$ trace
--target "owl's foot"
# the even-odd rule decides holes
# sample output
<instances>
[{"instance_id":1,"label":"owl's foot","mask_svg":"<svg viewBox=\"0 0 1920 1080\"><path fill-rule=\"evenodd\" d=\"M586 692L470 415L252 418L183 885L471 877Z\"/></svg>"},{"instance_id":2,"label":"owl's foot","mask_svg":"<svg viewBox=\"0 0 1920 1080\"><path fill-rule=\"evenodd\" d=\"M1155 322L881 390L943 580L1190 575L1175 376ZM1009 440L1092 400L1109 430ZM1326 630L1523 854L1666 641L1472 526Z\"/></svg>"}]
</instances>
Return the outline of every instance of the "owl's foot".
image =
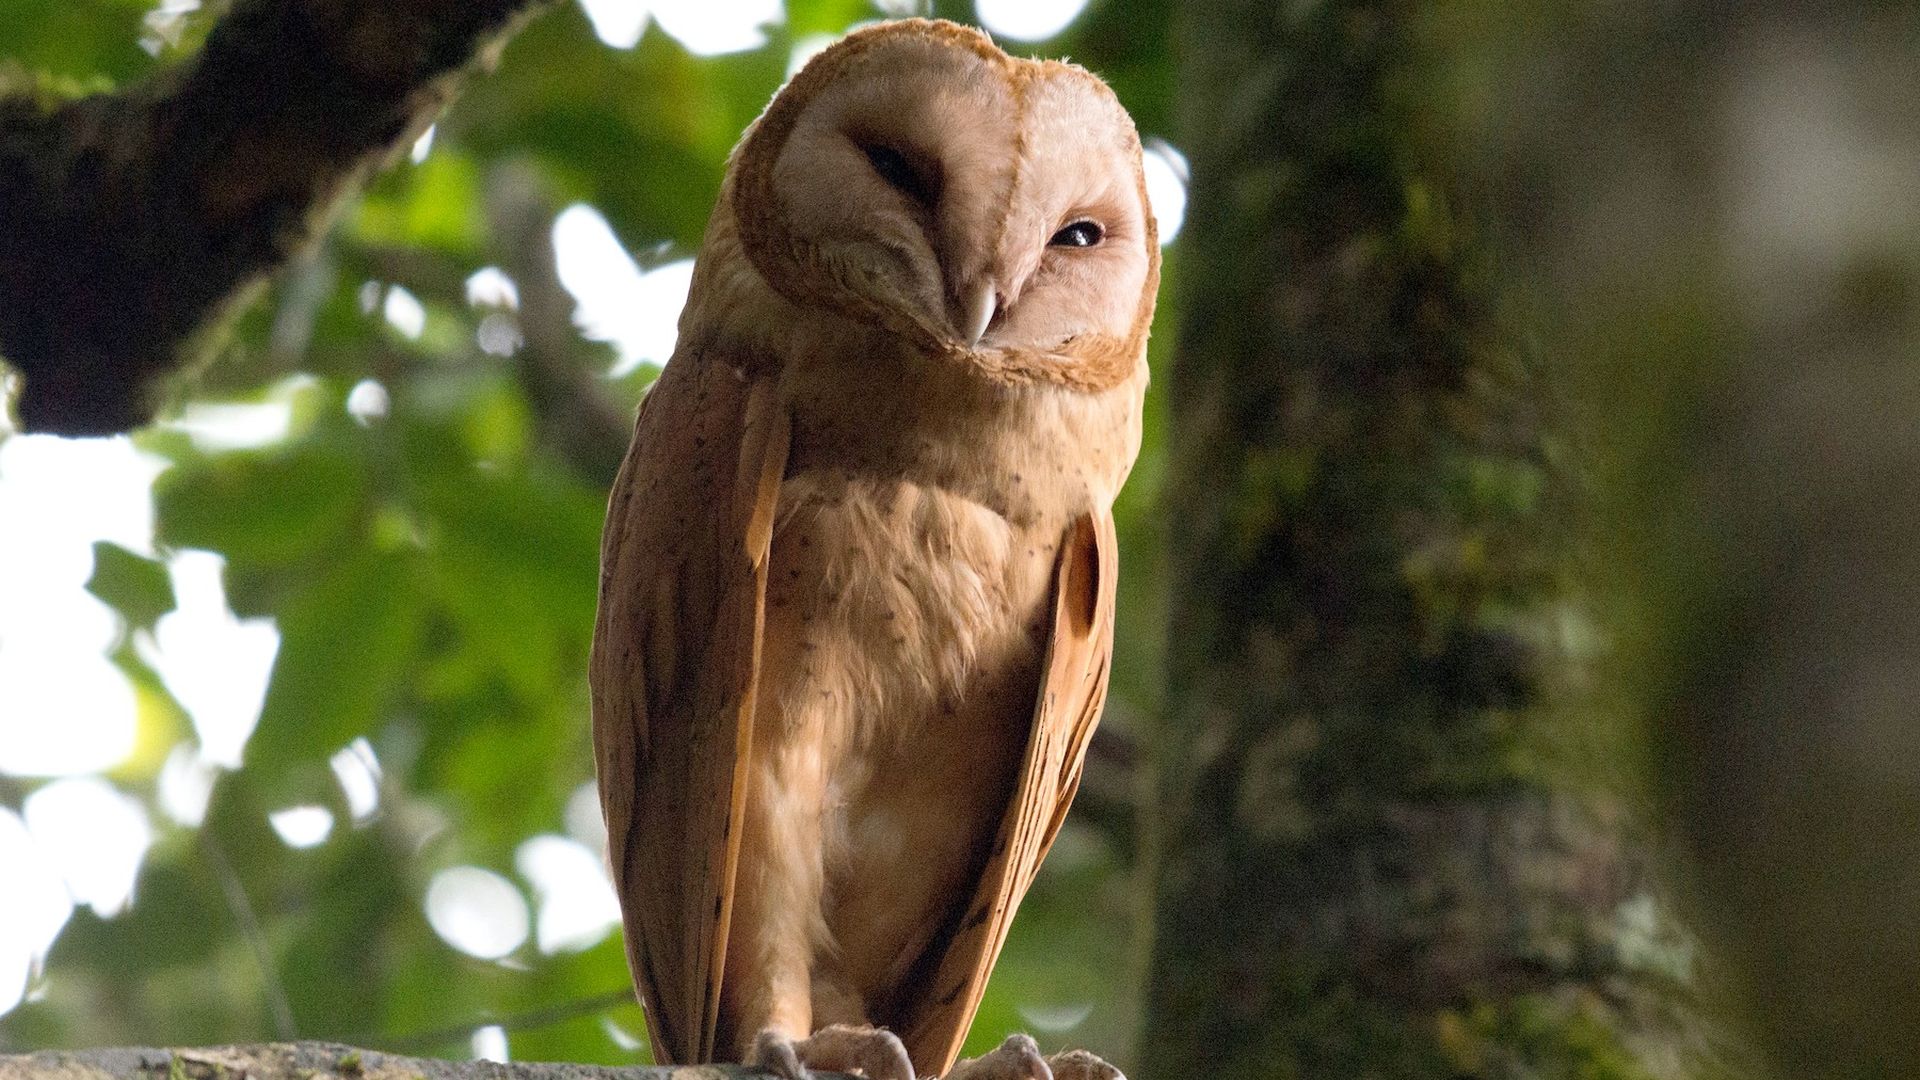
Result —
<instances>
[{"instance_id":1,"label":"owl's foot","mask_svg":"<svg viewBox=\"0 0 1920 1080\"><path fill-rule=\"evenodd\" d=\"M1086 1050L1068 1050L1054 1055L1047 1060L1053 1074L1053 1080L1126 1080L1123 1074L1114 1066Z\"/></svg>"},{"instance_id":2,"label":"owl's foot","mask_svg":"<svg viewBox=\"0 0 1920 1080\"><path fill-rule=\"evenodd\" d=\"M1016 1033L1008 1037L999 1047L981 1057L958 1062L947 1074L944 1080L1056 1080L1053 1073L1031 1036Z\"/></svg>"},{"instance_id":3,"label":"owl's foot","mask_svg":"<svg viewBox=\"0 0 1920 1080\"><path fill-rule=\"evenodd\" d=\"M809 1069L850 1073L876 1080L916 1080L911 1062L900 1039L889 1031L871 1026L833 1025L818 1030L807 1039L795 1041L772 1029L763 1030L756 1039L748 1064L767 1070L786 1080L810 1080Z\"/></svg>"}]
</instances>

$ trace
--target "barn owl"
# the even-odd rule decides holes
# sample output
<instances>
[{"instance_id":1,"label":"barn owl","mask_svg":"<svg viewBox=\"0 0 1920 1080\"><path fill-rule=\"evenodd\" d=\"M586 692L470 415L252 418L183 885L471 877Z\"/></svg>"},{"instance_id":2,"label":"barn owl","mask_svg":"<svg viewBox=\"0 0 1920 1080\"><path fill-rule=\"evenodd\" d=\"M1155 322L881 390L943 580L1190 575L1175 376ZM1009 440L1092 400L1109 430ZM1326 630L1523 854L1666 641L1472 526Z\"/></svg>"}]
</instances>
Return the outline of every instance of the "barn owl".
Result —
<instances>
[{"instance_id":1,"label":"barn owl","mask_svg":"<svg viewBox=\"0 0 1920 1080\"><path fill-rule=\"evenodd\" d=\"M646 398L610 501L591 671L597 768L630 963L662 1062L749 1061L796 1080L815 1067L895 1080L944 1073L963 1080L1119 1075L1089 1055L1043 1059L1025 1035L976 1060L953 1065L1013 916L1074 794L1109 676L1117 563L1111 505L1137 453L1159 258L1134 126L1108 87L1081 67L1009 57L977 30L914 19L861 30L813 59L777 96L736 147L700 253L674 356Z\"/></svg>"}]
</instances>

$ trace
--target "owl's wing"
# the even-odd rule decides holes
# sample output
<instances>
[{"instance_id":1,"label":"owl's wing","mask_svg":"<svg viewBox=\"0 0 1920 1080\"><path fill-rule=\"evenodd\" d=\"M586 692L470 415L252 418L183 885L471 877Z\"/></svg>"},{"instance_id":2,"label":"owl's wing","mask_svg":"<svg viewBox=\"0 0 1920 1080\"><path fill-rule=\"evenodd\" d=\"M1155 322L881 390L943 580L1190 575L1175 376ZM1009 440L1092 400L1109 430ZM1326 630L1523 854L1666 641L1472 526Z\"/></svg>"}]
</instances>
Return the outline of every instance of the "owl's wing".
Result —
<instances>
[{"instance_id":1,"label":"owl's wing","mask_svg":"<svg viewBox=\"0 0 1920 1080\"><path fill-rule=\"evenodd\" d=\"M767 560L776 498L787 455L790 426L769 379L750 379L718 357L677 354L643 402L633 441L613 490L603 543L600 600L590 668L596 760L612 872L623 910L629 963L643 999L656 1056L661 1062L711 1061L744 805L735 765L747 755L759 658Z\"/></svg>"},{"instance_id":2,"label":"owl's wing","mask_svg":"<svg viewBox=\"0 0 1920 1080\"><path fill-rule=\"evenodd\" d=\"M1112 653L1118 545L1110 512L1097 509L1075 521L1056 561L1051 631L1035 713L1018 781L983 875L971 899L919 970L933 973L902 995L908 1007L898 1026L917 1071L943 1076L957 1057L1019 903L1058 832L1080 781L1085 755L1105 699Z\"/></svg>"}]
</instances>

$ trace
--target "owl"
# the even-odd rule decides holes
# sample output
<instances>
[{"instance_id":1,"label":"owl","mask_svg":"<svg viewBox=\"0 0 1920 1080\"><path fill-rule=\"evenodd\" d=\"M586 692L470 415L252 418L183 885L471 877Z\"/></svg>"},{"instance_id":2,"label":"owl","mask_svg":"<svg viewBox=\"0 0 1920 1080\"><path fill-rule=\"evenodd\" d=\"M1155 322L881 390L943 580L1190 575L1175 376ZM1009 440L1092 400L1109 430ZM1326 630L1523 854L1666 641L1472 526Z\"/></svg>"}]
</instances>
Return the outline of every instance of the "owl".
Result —
<instances>
[{"instance_id":1,"label":"owl","mask_svg":"<svg viewBox=\"0 0 1920 1080\"><path fill-rule=\"evenodd\" d=\"M1118 1074L1088 1055L1043 1059L1025 1035L976 1060L953 1065L1017 906L1063 821L1102 705L1111 661L1117 560L1111 505L1137 454L1159 259L1135 127L1108 87L1076 65L1011 58L977 30L913 19L860 30L816 57L778 94L735 149L699 256L674 355L644 401L608 510L591 672L596 763L628 955L661 1062L748 1061L797 1080L816 1067L896 1080L943 1073L974 1079Z\"/></svg>"}]
</instances>

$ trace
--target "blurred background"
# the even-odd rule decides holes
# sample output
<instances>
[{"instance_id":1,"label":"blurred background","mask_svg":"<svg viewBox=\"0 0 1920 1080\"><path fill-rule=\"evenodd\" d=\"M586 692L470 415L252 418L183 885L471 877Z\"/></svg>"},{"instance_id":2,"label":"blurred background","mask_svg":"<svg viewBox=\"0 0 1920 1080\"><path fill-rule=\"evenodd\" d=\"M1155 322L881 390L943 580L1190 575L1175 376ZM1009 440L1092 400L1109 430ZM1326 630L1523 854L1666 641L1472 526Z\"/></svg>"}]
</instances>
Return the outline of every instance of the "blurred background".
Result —
<instances>
[{"instance_id":1,"label":"blurred background","mask_svg":"<svg viewBox=\"0 0 1920 1080\"><path fill-rule=\"evenodd\" d=\"M838 34L873 18L930 13L986 27L1011 52L1072 57L1108 79L1139 124L1165 259L1144 452L1117 511L1125 559L1113 691L1076 809L1013 929L967 1052L1028 1029L1048 1048L1090 1045L1141 1077L1579 1078L1920 1077L1920 363L1920 9L1902 3L1622 5L1215 0L579 0L554 6L252 304L162 422L131 437L72 441L0 430L0 1049L321 1038L432 1056L626 1063L644 1060L591 783L585 672L603 504L640 396L671 353L694 254L730 147L784 79ZM220 12L193 0L0 0L0 83L60 96L124 87L191 56Z\"/></svg>"},{"instance_id":2,"label":"blurred background","mask_svg":"<svg viewBox=\"0 0 1920 1080\"><path fill-rule=\"evenodd\" d=\"M0 433L0 1047L216 1042L301 1035L437 1055L632 1063L646 1041L622 955L592 777L585 675L604 502L640 396L671 353L695 254L731 146L781 83L811 55L860 22L917 12L913 0L598 0L557 6L512 41L501 64L346 211L323 245L245 311L216 361L165 422L129 438L82 440ZM1082 819L1063 840L997 974L972 1045L990 1046L1016 1027L1098 1042L1118 1037L1131 931L1123 790L1097 824ZM111 90L191 55L218 14L193 0L0 0L0 63L58 88ZM987 27L1012 47L1081 54L1080 41L1106 40L1107 70L1141 122L1163 238L1178 236L1185 162L1167 141L1168 56L1120 8L1089 16L1085 0L990 0L942 12ZM1142 669L1107 721L1122 734ZM1155 471L1148 461L1128 503L1137 519Z\"/></svg>"}]
</instances>

